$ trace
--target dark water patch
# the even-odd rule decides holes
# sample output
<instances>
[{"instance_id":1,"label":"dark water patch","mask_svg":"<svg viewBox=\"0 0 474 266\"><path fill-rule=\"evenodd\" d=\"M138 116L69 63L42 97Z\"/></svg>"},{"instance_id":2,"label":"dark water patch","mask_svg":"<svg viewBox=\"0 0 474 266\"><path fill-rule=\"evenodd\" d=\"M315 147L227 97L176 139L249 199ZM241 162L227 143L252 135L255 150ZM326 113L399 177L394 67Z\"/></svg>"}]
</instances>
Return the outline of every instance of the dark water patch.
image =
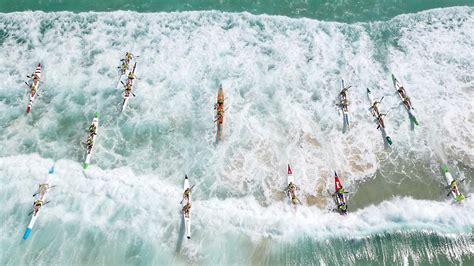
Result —
<instances>
[{"instance_id":1,"label":"dark water patch","mask_svg":"<svg viewBox=\"0 0 474 266\"><path fill-rule=\"evenodd\" d=\"M331 0L284 0L280 1L266 0L255 1L251 0L243 0L239 1L225 0L218 1L208 0L160 1L139 0L133 2L122 0L91 1L81 0L52 0L48 1L32 0L11 1L7 0L0 0L0 12L11 12L33 10L39 10L47 12L65 11L80 12L96 11L105 12L120 10L127 10L141 12L170 12L193 11L215 10L227 12L249 12L255 14L264 14L285 16L297 18L306 17L320 20L331 21L349 22L387 20L401 14L418 12L430 9L457 6L473 6L473 2L468 0L434 0L430 1L414 0L373 0L361 1Z\"/></svg>"},{"instance_id":2,"label":"dark water patch","mask_svg":"<svg viewBox=\"0 0 474 266\"><path fill-rule=\"evenodd\" d=\"M469 265L474 261L472 257L474 251L469 247L473 236L467 235L444 236L431 232L398 232L379 234L358 239L340 238L323 241L307 237L290 244L282 243L272 243L270 248L266 249L265 265L299 265L303 264L348 265L356 264L361 265L375 265L398 264L404 262L408 264L435 265L449 265L453 263L465 263Z\"/></svg>"}]
</instances>

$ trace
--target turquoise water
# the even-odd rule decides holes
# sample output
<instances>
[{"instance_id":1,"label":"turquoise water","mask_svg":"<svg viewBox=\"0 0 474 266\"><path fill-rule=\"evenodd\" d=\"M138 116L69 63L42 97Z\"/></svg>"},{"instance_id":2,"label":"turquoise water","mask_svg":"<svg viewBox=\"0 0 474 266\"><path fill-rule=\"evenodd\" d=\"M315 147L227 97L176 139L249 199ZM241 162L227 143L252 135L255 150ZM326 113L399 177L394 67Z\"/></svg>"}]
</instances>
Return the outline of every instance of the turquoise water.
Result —
<instances>
[{"instance_id":1,"label":"turquoise water","mask_svg":"<svg viewBox=\"0 0 474 266\"><path fill-rule=\"evenodd\" d=\"M443 7L444 2L393 9L381 8L378 14L355 12L343 18L334 13L308 8L311 15L299 15L289 4L276 11L256 1L256 12L250 6L219 8L204 4L174 10L204 10L171 13L166 9L141 10L139 3L129 9L148 13L125 11L103 12L34 12L11 8L20 12L0 14L0 125L0 175L1 211L0 264L163 265L171 264L224 265L258 264L273 265L304 264L340 265L361 264L416 264L423 265L472 264L474 213L472 197L461 204L453 204L444 188L446 182L439 166L447 162L454 177L467 180L459 185L464 194L472 195L474 167L472 94L474 86L473 65L474 7ZM126 50L137 54L137 80L134 97L124 113L120 113L121 90L116 88L118 77L116 67ZM28 241L21 239L28 222L34 192L53 163L56 168L49 197ZM387 148L369 113L365 87L370 87L377 98L385 96L381 109L390 112L385 123L395 145ZM195 184L191 240L185 239L179 204L184 173ZM44 65L40 96L35 101L31 115L24 114L27 102L24 80L39 61ZM226 91L225 141L215 145L214 106L218 84L222 83ZM333 171L337 171L348 191L350 214L345 216L336 215L328 190L333 190ZM352 128L343 135L342 117L335 105L341 77L352 87L350 91ZM395 73L412 98L421 126L413 129L390 80L391 73ZM85 132L96 111L100 112L99 132L90 170L83 171ZM289 206L284 193L287 163L291 163L303 205L295 209ZM67 2L42 4L43 10L104 11L101 7L85 7L80 3L62 8Z\"/></svg>"},{"instance_id":2,"label":"turquoise water","mask_svg":"<svg viewBox=\"0 0 474 266\"><path fill-rule=\"evenodd\" d=\"M387 20L401 14L414 13L429 9L456 6L473 6L473 2L468 0L434 0L430 1L414 0L376 0L358 1L336 0L331 1L325 0L284 0L280 1L264 0L253 1L245 0L237 1L225 0L215 1L211 0L159 1L141 0L137 1L115 0L104 1L72 0L50 0L46 1L30 0L18 0L12 1L0 0L0 12L9 12L33 10L39 10L48 12L55 11L66 11L79 12L98 11L107 12L119 10L127 10L141 12L167 12L216 10L226 12L248 12L254 14L263 14L284 16L300 18L304 17L322 20L348 22Z\"/></svg>"}]
</instances>

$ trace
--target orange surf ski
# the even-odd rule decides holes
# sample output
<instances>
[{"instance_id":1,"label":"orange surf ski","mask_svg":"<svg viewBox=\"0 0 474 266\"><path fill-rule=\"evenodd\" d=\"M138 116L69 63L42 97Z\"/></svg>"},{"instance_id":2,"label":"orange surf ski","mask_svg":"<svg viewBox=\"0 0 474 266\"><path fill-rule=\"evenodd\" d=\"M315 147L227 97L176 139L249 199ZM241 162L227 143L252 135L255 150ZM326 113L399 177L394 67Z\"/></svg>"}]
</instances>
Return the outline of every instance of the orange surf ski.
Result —
<instances>
[{"instance_id":1,"label":"orange surf ski","mask_svg":"<svg viewBox=\"0 0 474 266\"><path fill-rule=\"evenodd\" d=\"M224 114L225 110L224 101L225 98L224 94L224 90L222 86L222 84L220 84L218 90L216 108L216 118L217 126L216 143L223 140L224 136Z\"/></svg>"}]
</instances>

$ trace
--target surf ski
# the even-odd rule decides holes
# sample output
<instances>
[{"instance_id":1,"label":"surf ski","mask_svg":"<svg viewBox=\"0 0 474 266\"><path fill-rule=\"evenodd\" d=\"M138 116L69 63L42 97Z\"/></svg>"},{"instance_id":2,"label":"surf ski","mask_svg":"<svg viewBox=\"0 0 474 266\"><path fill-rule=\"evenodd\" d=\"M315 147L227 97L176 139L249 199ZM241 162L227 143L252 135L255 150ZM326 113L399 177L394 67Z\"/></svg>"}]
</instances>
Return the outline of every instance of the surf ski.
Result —
<instances>
[{"instance_id":1,"label":"surf ski","mask_svg":"<svg viewBox=\"0 0 474 266\"><path fill-rule=\"evenodd\" d=\"M296 205L301 204L301 202L297 196L297 191L298 189L296 185L295 179L292 173L292 170L290 164L288 164L287 175L287 189L286 189L290 204Z\"/></svg>"},{"instance_id":2,"label":"surf ski","mask_svg":"<svg viewBox=\"0 0 474 266\"><path fill-rule=\"evenodd\" d=\"M32 196L37 198L36 199L33 204L33 209L30 215L32 215L31 219L23 236L23 239L26 240L30 235L43 206L49 202L46 202L46 198L50 189L52 188L50 185L50 181L51 177L54 173L54 166L49 169L49 172L45 183L43 183L39 184L39 187L37 192Z\"/></svg>"},{"instance_id":3,"label":"surf ski","mask_svg":"<svg viewBox=\"0 0 474 266\"><path fill-rule=\"evenodd\" d=\"M93 148L95 147L96 143L96 139L98 131L99 121L99 112L96 112L88 131L88 137L86 143L86 150L87 148L86 158L84 164L84 169L88 169L89 168L92 155Z\"/></svg>"},{"instance_id":4,"label":"surf ski","mask_svg":"<svg viewBox=\"0 0 474 266\"><path fill-rule=\"evenodd\" d=\"M392 140L387 131L383 117L387 115L387 113L381 113L379 109L379 105L383 99L385 97L382 97L380 101L375 101L369 88L367 88L367 95L369 100L371 104L371 106L369 109L374 117L377 124L377 129L380 129L385 139L389 145L392 145Z\"/></svg>"},{"instance_id":5,"label":"surf ski","mask_svg":"<svg viewBox=\"0 0 474 266\"><path fill-rule=\"evenodd\" d=\"M333 195L334 197L335 202L337 206L337 211L344 215L347 214L348 208L345 195L343 194L347 193L343 187L341 182L336 172L334 172L335 184L335 191Z\"/></svg>"},{"instance_id":6,"label":"surf ski","mask_svg":"<svg viewBox=\"0 0 474 266\"><path fill-rule=\"evenodd\" d=\"M26 111L28 113L30 112L34 101L39 91L40 87L40 82L42 70L42 65L39 63L36 68L34 72L31 76L26 76L30 78L30 83L25 83L29 86L30 92L28 93L29 95L29 100Z\"/></svg>"},{"instance_id":7,"label":"surf ski","mask_svg":"<svg viewBox=\"0 0 474 266\"><path fill-rule=\"evenodd\" d=\"M409 117L413 122L414 124L418 126L419 124L416 117L414 109L411 102L410 98L407 94L406 90L405 89L396 78L392 73L392 80L395 88L403 104L409 115Z\"/></svg>"},{"instance_id":8,"label":"surf ski","mask_svg":"<svg viewBox=\"0 0 474 266\"><path fill-rule=\"evenodd\" d=\"M225 99L224 90L221 83L218 88L217 101L215 105L216 113L216 117L215 122L217 122L217 124L216 143L223 140L224 136L224 116L225 110L224 101Z\"/></svg>"},{"instance_id":9,"label":"surf ski","mask_svg":"<svg viewBox=\"0 0 474 266\"><path fill-rule=\"evenodd\" d=\"M132 91L136 77L135 73L136 69L136 63L135 61L132 71L129 72L128 76L127 81L124 85L125 89L123 93L123 100L121 112L123 112L128 104L129 101L131 96L135 96Z\"/></svg>"},{"instance_id":10,"label":"surf ski","mask_svg":"<svg viewBox=\"0 0 474 266\"><path fill-rule=\"evenodd\" d=\"M120 88L120 86L122 82L122 80L130 69L131 69L132 61L135 57L134 56L131 52L126 52L125 56L119 61L121 61L121 65L117 67L118 69L119 75L119 79L117 83L116 88Z\"/></svg>"},{"instance_id":11,"label":"surf ski","mask_svg":"<svg viewBox=\"0 0 474 266\"><path fill-rule=\"evenodd\" d=\"M454 179L449 171L449 169L447 165L443 165L442 167L448 186L446 187L450 189L448 196L449 196L450 193L455 201L456 202L460 202L464 200L465 198L465 196L459 191L458 182L458 181Z\"/></svg>"},{"instance_id":12,"label":"surf ski","mask_svg":"<svg viewBox=\"0 0 474 266\"><path fill-rule=\"evenodd\" d=\"M190 188L189 180L186 174L185 176L183 190L183 198L181 202L182 206L182 210L185 226L185 230L187 238L188 239L192 238L191 237L191 217L190 213L191 207L191 196L192 188L195 186L191 187Z\"/></svg>"},{"instance_id":13,"label":"surf ski","mask_svg":"<svg viewBox=\"0 0 474 266\"><path fill-rule=\"evenodd\" d=\"M346 127L349 128L351 127L349 115L349 108L348 110L349 105L348 94L348 89L352 86L345 87L344 84L344 80L341 80L341 90L339 94L339 99L340 101L339 106L341 107L343 115L344 126L348 126Z\"/></svg>"}]
</instances>

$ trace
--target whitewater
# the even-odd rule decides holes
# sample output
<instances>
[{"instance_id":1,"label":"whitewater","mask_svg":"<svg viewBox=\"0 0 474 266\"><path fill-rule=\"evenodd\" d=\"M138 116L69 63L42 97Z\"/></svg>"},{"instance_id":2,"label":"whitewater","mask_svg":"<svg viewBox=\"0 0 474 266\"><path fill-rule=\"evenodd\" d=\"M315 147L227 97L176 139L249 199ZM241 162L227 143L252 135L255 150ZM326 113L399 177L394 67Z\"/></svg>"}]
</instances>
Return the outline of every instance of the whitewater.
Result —
<instances>
[{"instance_id":1,"label":"whitewater","mask_svg":"<svg viewBox=\"0 0 474 266\"><path fill-rule=\"evenodd\" d=\"M472 193L474 168L474 37L474 7L454 7L401 15L387 21L352 23L325 22L312 19L213 11L166 13L140 13L120 11L106 13L34 12L0 13L0 125L1 235L0 263L6 265L31 264L87 264L91 265L162 264L234 265L241 264L345 264L377 262L389 264L426 263L472 263L474 216ZM135 94L124 113L120 113L121 91L116 89L118 62L128 50L138 55ZM21 238L29 220L33 194L53 164L56 169L48 199L29 239L25 241ZM387 148L370 114L366 87L378 98L385 96L380 109L390 111L386 123L394 144ZM192 240L185 239L180 204L183 178L186 173L193 185ZM225 141L215 144L214 105L219 83L226 90ZM333 171L338 172L349 194L349 215L343 217L332 211L334 204L328 191L334 190ZM35 101L31 114L25 114L27 102L25 77L33 71L38 62L44 65L40 95ZM96 111L100 112L100 126L90 170L83 171L86 131ZM467 181L460 184L461 191L469 197L461 204L453 204L447 193L441 166L448 163L454 176ZM410 95L421 126L413 128L391 82L391 73L395 74ZM336 104L342 78L351 87L349 93L352 128L343 134L343 119ZM303 205L294 210L289 206L285 192L287 163L291 163Z\"/></svg>"}]
</instances>

